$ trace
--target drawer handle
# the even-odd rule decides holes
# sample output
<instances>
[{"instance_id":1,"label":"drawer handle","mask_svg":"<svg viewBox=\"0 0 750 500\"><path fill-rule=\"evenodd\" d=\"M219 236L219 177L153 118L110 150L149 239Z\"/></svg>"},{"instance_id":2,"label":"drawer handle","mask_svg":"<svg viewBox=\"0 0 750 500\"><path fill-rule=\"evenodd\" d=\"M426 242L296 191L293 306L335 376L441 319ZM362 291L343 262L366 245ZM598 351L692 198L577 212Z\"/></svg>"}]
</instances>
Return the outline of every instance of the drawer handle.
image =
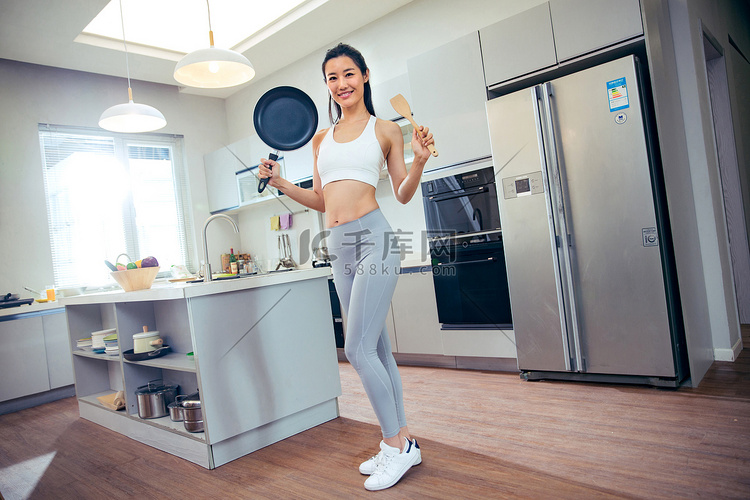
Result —
<instances>
[{"instance_id":1,"label":"drawer handle","mask_svg":"<svg viewBox=\"0 0 750 500\"><path fill-rule=\"evenodd\" d=\"M494 257L490 257L485 259L480 259L468 261L459 262L445 263L438 263L438 266L446 266L461 265L468 264L483 263L487 263L492 262L498 260Z\"/></svg>"}]
</instances>

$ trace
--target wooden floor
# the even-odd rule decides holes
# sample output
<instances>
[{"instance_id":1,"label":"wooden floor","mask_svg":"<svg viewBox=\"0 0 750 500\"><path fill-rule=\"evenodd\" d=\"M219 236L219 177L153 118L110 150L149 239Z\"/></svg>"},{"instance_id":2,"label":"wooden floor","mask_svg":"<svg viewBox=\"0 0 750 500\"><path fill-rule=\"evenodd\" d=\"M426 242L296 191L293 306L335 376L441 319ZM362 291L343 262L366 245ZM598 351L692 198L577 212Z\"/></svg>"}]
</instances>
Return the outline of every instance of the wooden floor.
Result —
<instances>
[{"instance_id":1,"label":"wooden floor","mask_svg":"<svg viewBox=\"0 0 750 500\"><path fill-rule=\"evenodd\" d=\"M395 487L378 493L366 492L357 464L377 451L380 432L355 372L347 363L339 364L344 394L340 399L341 417L211 471L134 441L78 417L77 402L70 398L0 417L0 489L5 499L202 498L400 498L717 498L750 498L750 328L743 327L745 349L736 363L716 362L698 388L667 389L567 382L523 382L516 374L413 367L401 367L406 407L412 433L419 439L423 452L423 464L412 469Z\"/></svg>"}]
</instances>

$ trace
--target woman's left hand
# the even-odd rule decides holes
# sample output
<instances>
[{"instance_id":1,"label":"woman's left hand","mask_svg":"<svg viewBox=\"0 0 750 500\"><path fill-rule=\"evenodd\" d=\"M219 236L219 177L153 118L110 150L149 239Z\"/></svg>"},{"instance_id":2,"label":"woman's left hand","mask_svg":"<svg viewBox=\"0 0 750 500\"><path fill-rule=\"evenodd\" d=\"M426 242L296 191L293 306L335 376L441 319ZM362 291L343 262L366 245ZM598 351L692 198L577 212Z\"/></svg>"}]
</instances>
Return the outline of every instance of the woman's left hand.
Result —
<instances>
[{"instance_id":1,"label":"woman's left hand","mask_svg":"<svg viewBox=\"0 0 750 500\"><path fill-rule=\"evenodd\" d=\"M415 129L413 132L411 143L415 158L419 158L426 162L431 154L427 146L434 145L434 140L433 136L429 131L429 127L420 126L419 132Z\"/></svg>"}]
</instances>

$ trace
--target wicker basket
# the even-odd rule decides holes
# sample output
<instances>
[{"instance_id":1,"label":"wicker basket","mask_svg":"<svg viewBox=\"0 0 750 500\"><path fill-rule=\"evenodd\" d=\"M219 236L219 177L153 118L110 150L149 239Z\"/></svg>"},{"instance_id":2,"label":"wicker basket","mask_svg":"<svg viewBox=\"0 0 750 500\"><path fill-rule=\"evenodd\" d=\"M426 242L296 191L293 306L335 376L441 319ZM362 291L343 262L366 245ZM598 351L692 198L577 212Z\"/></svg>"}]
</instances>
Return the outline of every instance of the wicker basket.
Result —
<instances>
[{"instance_id":1,"label":"wicker basket","mask_svg":"<svg viewBox=\"0 0 750 500\"><path fill-rule=\"evenodd\" d=\"M126 292L147 289L151 288L153 282L160 269L159 267L150 267L146 268L139 268L113 272L109 273Z\"/></svg>"}]
</instances>

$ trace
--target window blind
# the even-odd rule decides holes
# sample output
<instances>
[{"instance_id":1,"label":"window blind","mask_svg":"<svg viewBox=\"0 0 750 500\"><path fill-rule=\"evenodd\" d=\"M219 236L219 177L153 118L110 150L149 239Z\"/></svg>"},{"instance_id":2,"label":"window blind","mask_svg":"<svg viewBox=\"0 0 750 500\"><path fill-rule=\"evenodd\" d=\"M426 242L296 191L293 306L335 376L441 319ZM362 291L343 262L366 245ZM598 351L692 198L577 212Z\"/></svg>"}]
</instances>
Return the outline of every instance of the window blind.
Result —
<instances>
[{"instance_id":1,"label":"window blind","mask_svg":"<svg viewBox=\"0 0 750 500\"><path fill-rule=\"evenodd\" d=\"M123 252L134 262L152 254L160 263L160 276L168 275L172 264L184 264L191 270L196 269L192 257L194 253L189 190L182 152L182 137L159 134L115 134L94 130L40 124L39 132L55 283L57 287L72 286L100 286L113 281L103 261L115 262ZM123 256L118 260L122 263L129 259Z\"/></svg>"}]
</instances>

